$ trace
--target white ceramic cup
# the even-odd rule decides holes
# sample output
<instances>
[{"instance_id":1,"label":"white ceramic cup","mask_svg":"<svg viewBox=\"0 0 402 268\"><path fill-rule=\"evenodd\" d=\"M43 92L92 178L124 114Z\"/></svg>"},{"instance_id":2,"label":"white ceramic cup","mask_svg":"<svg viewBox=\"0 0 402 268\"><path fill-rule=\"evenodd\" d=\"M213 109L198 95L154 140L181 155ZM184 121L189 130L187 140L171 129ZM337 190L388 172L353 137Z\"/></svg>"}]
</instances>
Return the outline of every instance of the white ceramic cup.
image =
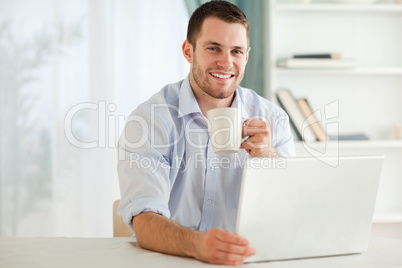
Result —
<instances>
[{"instance_id":1,"label":"white ceramic cup","mask_svg":"<svg viewBox=\"0 0 402 268\"><path fill-rule=\"evenodd\" d=\"M239 151L241 143L248 138L248 136L243 138L242 135L242 127L246 119L243 119L241 115L241 110L237 108L228 107L224 108L217 108L207 111L208 127L210 136L210 140L215 153L218 154L231 154L236 153Z\"/></svg>"}]
</instances>

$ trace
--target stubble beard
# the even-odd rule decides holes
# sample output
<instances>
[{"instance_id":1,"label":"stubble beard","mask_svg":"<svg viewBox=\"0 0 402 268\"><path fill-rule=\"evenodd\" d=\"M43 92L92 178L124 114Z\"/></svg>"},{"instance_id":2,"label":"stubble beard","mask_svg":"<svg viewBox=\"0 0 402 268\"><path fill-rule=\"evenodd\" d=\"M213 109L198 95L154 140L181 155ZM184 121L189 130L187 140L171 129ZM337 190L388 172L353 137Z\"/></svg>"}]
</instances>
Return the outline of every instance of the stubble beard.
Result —
<instances>
[{"instance_id":1,"label":"stubble beard","mask_svg":"<svg viewBox=\"0 0 402 268\"><path fill-rule=\"evenodd\" d=\"M239 74L238 78L233 82L229 89L229 90L223 92L214 90L214 89L208 79L210 74L209 74L208 70L204 71L200 68L195 57L194 57L192 70L193 78L198 87L205 93L210 96L217 99L224 99L229 97L232 96L242 80L244 75L244 72Z\"/></svg>"}]
</instances>

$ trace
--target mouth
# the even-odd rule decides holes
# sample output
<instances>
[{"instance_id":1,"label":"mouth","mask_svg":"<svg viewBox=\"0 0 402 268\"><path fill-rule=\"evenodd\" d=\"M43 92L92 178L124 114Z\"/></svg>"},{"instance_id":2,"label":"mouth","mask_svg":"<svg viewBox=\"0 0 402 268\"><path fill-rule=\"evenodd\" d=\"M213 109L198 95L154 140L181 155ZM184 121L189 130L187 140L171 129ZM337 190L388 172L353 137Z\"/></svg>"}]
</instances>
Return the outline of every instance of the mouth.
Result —
<instances>
[{"instance_id":1,"label":"mouth","mask_svg":"<svg viewBox=\"0 0 402 268\"><path fill-rule=\"evenodd\" d=\"M220 73L214 72L210 72L212 73L209 73L212 77L220 79L229 79L235 76L232 74Z\"/></svg>"}]
</instances>

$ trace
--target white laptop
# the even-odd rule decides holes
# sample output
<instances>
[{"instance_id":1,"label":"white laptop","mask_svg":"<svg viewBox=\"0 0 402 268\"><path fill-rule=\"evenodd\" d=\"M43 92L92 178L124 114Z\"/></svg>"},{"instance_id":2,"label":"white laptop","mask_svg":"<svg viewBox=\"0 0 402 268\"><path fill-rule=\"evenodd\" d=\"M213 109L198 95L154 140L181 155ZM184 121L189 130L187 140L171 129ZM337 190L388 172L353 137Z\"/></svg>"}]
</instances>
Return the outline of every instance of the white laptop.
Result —
<instances>
[{"instance_id":1,"label":"white laptop","mask_svg":"<svg viewBox=\"0 0 402 268\"><path fill-rule=\"evenodd\" d=\"M250 246L257 250L257 254L247 259L246 262L266 261L362 253L367 250L370 236L372 220L383 159L383 156L360 156L356 157L310 158L290 158L286 159L258 158L252 158L248 159L244 168L239 203L236 227L236 233L250 241Z\"/></svg>"}]
</instances>

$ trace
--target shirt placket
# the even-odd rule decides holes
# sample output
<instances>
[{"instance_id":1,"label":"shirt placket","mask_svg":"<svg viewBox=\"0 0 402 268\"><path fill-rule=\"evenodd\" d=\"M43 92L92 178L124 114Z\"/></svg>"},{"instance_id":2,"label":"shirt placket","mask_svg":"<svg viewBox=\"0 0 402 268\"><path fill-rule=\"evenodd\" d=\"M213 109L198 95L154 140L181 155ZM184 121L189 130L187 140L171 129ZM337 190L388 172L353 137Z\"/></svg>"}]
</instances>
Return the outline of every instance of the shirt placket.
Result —
<instances>
[{"instance_id":1,"label":"shirt placket","mask_svg":"<svg viewBox=\"0 0 402 268\"><path fill-rule=\"evenodd\" d=\"M213 157L217 157L214 153L209 138L208 140L208 144L206 156L206 170L205 185L205 189L202 210L202 214L200 226L200 231L206 232L211 229L213 220L215 203L216 201L216 175L215 177L216 168L213 162Z\"/></svg>"}]
</instances>

